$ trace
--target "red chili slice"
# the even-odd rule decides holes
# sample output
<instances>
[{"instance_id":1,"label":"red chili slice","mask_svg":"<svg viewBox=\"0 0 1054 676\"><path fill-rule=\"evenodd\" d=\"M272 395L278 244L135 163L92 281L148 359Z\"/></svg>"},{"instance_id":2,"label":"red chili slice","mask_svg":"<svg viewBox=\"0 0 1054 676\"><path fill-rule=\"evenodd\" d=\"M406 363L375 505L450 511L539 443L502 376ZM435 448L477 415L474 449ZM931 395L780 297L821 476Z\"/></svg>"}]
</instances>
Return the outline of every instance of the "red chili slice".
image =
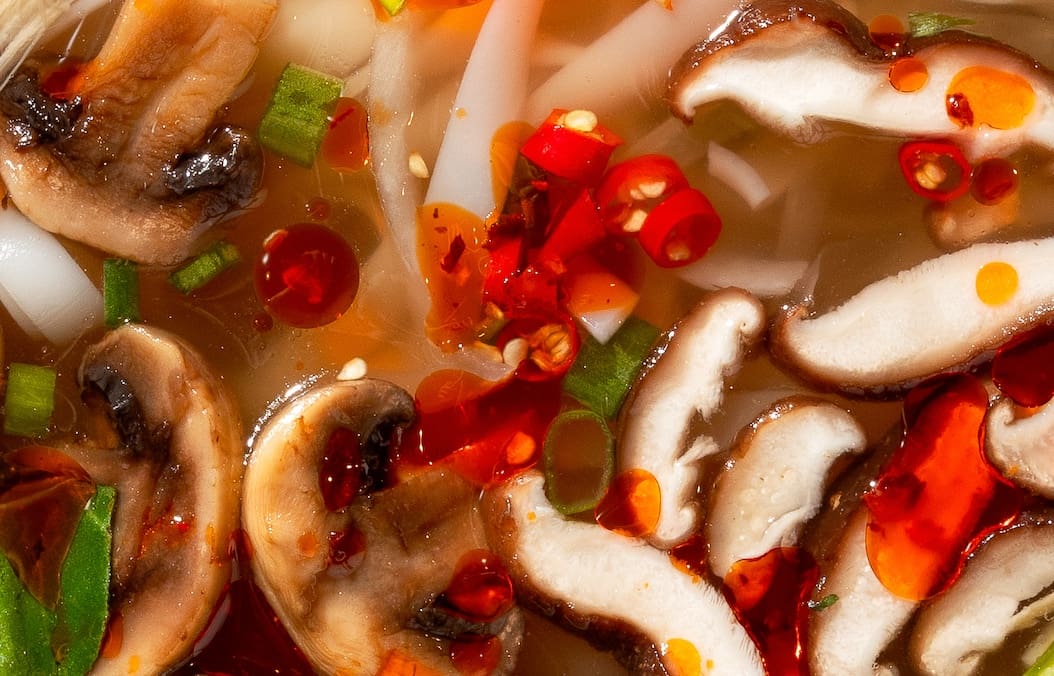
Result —
<instances>
[{"instance_id":1,"label":"red chili slice","mask_svg":"<svg viewBox=\"0 0 1054 676\"><path fill-rule=\"evenodd\" d=\"M971 166L960 149L952 142L940 140L933 141L914 141L903 144L899 151L899 162L901 170L910 188L916 193L925 198L941 202L948 202L966 194L970 188Z\"/></svg>"},{"instance_id":2,"label":"red chili slice","mask_svg":"<svg viewBox=\"0 0 1054 676\"><path fill-rule=\"evenodd\" d=\"M594 187L600 180L615 148L622 143L621 139L610 130L595 121L595 116L587 111L555 109L537 131L526 140L520 152L524 157L549 174L565 179L586 187Z\"/></svg>"},{"instance_id":3,"label":"red chili slice","mask_svg":"<svg viewBox=\"0 0 1054 676\"><path fill-rule=\"evenodd\" d=\"M689 187L689 182L675 161L664 155L653 154L635 157L612 166L604 176L597 190L597 203L599 207L601 223L608 232L621 235L635 235L641 228L646 217L654 207L676 192Z\"/></svg>"},{"instance_id":4,"label":"red chili slice","mask_svg":"<svg viewBox=\"0 0 1054 676\"><path fill-rule=\"evenodd\" d=\"M547 237L539 252L539 258L543 260L557 258L566 263L576 255L591 250L607 236L601 224L596 203L588 190L582 189L561 204L554 205L553 224Z\"/></svg>"},{"instance_id":5,"label":"red chili slice","mask_svg":"<svg viewBox=\"0 0 1054 676\"><path fill-rule=\"evenodd\" d=\"M722 227L720 218L710 202L701 191L691 188L685 188L676 192L656 206L646 218L638 236L641 246L656 264L662 267L680 267L691 263L702 257L717 240Z\"/></svg>"}]
</instances>

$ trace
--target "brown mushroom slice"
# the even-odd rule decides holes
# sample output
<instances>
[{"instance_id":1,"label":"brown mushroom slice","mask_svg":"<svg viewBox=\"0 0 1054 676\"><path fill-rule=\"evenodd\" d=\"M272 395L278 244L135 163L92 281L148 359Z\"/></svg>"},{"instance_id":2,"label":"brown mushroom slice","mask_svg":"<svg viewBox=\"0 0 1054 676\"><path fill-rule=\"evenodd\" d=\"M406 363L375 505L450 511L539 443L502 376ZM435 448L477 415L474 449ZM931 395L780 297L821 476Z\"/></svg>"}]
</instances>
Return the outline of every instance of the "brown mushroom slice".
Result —
<instances>
[{"instance_id":1,"label":"brown mushroom slice","mask_svg":"<svg viewBox=\"0 0 1054 676\"><path fill-rule=\"evenodd\" d=\"M956 31L946 31L929 38L908 39L894 54L883 51L870 40L866 23L830 0L759 0L742 9L721 29L687 52L672 69L668 96L674 113L690 121L698 107L719 100L734 100L759 121L806 143L821 139L830 123L847 123L902 137L938 136L954 138L973 156L1003 154L1029 143L1054 149L1054 76L1033 59L1001 43ZM956 78L973 67L987 68L1000 83L1009 83L1001 95L1009 107L1019 107L1008 119L990 119L984 111L989 102L963 94ZM896 57L911 55L924 64L929 78L921 90L900 92L890 84L890 65ZM973 114L960 111L955 120L948 110L949 97L964 97ZM1021 103L1011 103L1009 92L1020 93Z\"/></svg>"},{"instance_id":2,"label":"brown mushroom slice","mask_svg":"<svg viewBox=\"0 0 1054 676\"><path fill-rule=\"evenodd\" d=\"M117 487L114 523L111 607L115 652L106 651L97 661L93 674L162 673L188 657L196 640L204 632L231 576L231 538L237 526L243 451L241 427L235 403L204 361L179 339L160 330L128 325L113 331L86 351L78 374L88 401L105 409L112 425L107 433L113 444L71 447L66 451L86 468L96 483Z\"/></svg>"},{"instance_id":3,"label":"brown mushroom slice","mask_svg":"<svg viewBox=\"0 0 1054 676\"><path fill-rule=\"evenodd\" d=\"M985 451L989 460L1008 480L1046 498L1054 498L1054 455L1051 450L1054 439L1054 403L1048 403L1026 414L1012 400L1005 398L990 406L986 419L985 440Z\"/></svg>"},{"instance_id":4,"label":"brown mushroom slice","mask_svg":"<svg viewBox=\"0 0 1054 676\"><path fill-rule=\"evenodd\" d=\"M655 351L652 365L647 369L622 408L617 450L618 471L638 469L647 471L657 479L661 495L659 520L649 540L661 547L675 544L692 533L698 525L699 508L696 502L700 461L719 450L715 441L705 434L691 439L692 426L698 417L707 422L718 410L724 398L725 380L738 371L746 354L765 329L765 312L759 301L744 290L729 288L710 295L668 333L664 343Z\"/></svg>"},{"instance_id":5,"label":"brown mushroom slice","mask_svg":"<svg viewBox=\"0 0 1054 676\"><path fill-rule=\"evenodd\" d=\"M816 676L877 673L877 661L881 652L907 623L918 603L898 597L884 587L872 570L865 548L865 533L867 526L867 509L860 506L850 517L834 552L834 557L827 569L820 569L822 585L818 589L817 598L830 598L834 603L811 614L809 639L811 672Z\"/></svg>"},{"instance_id":6,"label":"brown mushroom slice","mask_svg":"<svg viewBox=\"0 0 1054 676\"><path fill-rule=\"evenodd\" d=\"M969 559L961 576L951 588L925 605L918 618L910 641L910 655L920 673L946 676L965 676L976 672L987 655L1000 647L1009 636L1046 620L1054 609L1054 525L1047 522L1017 527L994 536Z\"/></svg>"},{"instance_id":7,"label":"brown mushroom slice","mask_svg":"<svg viewBox=\"0 0 1054 676\"><path fill-rule=\"evenodd\" d=\"M838 307L813 317L807 302L788 309L772 328L771 347L774 355L807 379L852 392L875 392L906 387L929 375L971 362L1002 342L1012 333L1050 313L1054 287L1054 269L1048 264L1054 254L1054 238L1015 242L980 244L938 257L870 285Z\"/></svg>"},{"instance_id":8,"label":"brown mushroom slice","mask_svg":"<svg viewBox=\"0 0 1054 676\"><path fill-rule=\"evenodd\" d=\"M262 157L255 141L247 132L228 127L214 128L218 109L233 96L255 60L258 45L277 7L277 0L154 0L147 2L126 1L101 52L83 68L71 87L73 99L60 100L43 93L32 70L19 71L0 94L0 174L14 203L34 222L48 230L140 262L163 264L178 262L190 253L198 236L222 215L249 202L258 188Z\"/></svg>"},{"instance_id":9,"label":"brown mushroom slice","mask_svg":"<svg viewBox=\"0 0 1054 676\"><path fill-rule=\"evenodd\" d=\"M253 550L252 570L257 582L290 635L317 671L328 674L377 674L386 660L394 653L444 674L457 674L450 660L448 639L430 608L451 580L463 553L487 546L479 510L479 490L456 475L433 470L397 485L361 495L348 505L331 512L320 486L329 441L336 430L349 430L368 454L383 454L387 443L415 418L414 399L402 389L383 380L363 379L316 387L287 404L270 419L255 440L247 467L242 514L244 527ZM361 559L345 567L331 555L332 534L359 533L364 544ZM511 667L518 645L522 619L514 610L495 631L501 639L505 655L503 671ZM375 455L379 467L386 460Z\"/></svg>"},{"instance_id":10,"label":"brown mushroom slice","mask_svg":"<svg viewBox=\"0 0 1054 676\"><path fill-rule=\"evenodd\" d=\"M707 582L675 566L667 553L653 548L641 540L620 535L595 524L566 519L551 506L544 494L544 477L532 470L489 491L485 499L488 531L492 547L507 564L520 595L533 599L550 616L554 615L578 630L589 630L596 641L604 632L616 634L611 642L619 648L634 673L679 673L669 653L697 654L711 676L763 674L758 651L720 593ZM657 653L666 661L665 666L648 661Z\"/></svg>"},{"instance_id":11,"label":"brown mushroom slice","mask_svg":"<svg viewBox=\"0 0 1054 676\"><path fill-rule=\"evenodd\" d=\"M822 508L825 487L833 477L835 464L844 456L858 454L866 448L867 439L861 426L849 412L833 403L805 397L793 397L776 403L747 428L733 450L730 460L715 482L706 521L706 538L709 548L709 562L714 573L723 578L737 561L759 557L777 547L797 545L805 524Z\"/></svg>"}]
</instances>

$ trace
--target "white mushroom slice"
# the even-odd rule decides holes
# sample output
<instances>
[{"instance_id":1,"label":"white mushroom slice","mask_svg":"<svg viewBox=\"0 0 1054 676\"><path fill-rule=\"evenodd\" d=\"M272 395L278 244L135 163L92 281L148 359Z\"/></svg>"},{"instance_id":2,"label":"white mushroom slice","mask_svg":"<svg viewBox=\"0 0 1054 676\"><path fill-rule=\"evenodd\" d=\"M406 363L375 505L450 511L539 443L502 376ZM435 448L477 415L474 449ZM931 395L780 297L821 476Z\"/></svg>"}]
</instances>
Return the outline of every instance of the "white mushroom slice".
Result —
<instances>
[{"instance_id":1,"label":"white mushroom slice","mask_svg":"<svg viewBox=\"0 0 1054 676\"><path fill-rule=\"evenodd\" d=\"M836 308L818 316L810 316L808 303L790 308L771 330L771 352L807 379L849 391L878 391L904 387L932 374L968 363L1006 340L1009 335L1051 312L1054 295L1054 268L1049 264L1054 254L1054 238L1007 243L980 244L939 257L872 284ZM1006 291L1006 295L992 294L989 289Z\"/></svg>"},{"instance_id":2,"label":"white mushroom slice","mask_svg":"<svg viewBox=\"0 0 1054 676\"><path fill-rule=\"evenodd\" d=\"M990 407L986 419L985 451L989 460L1007 479L1044 497L1054 498L1054 453L1050 452L1054 444L1054 402L1047 404L1028 414L1020 413L1020 409L1010 399L1003 399Z\"/></svg>"},{"instance_id":3,"label":"white mushroom slice","mask_svg":"<svg viewBox=\"0 0 1054 676\"><path fill-rule=\"evenodd\" d=\"M902 137L937 136L955 138L972 157L1005 153L1028 143L1054 149L1054 76L1029 57L1002 44L958 31L946 31L930 38L908 39L896 54L886 53L870 41L866 24L830 0L761 0L743 9L726 26L685 54L672 70L669 96L674 112L688 121L700 105L724 99L734 100L755 118L801 141L814 142L823 137L826 123L847 123ZM948 115L947 102L955 76L974 66L985 66L1018 79L1035 97L1021 124L996 122L1010 129L995 129L978 121L962 126ZM895 57L907 54L919 59L928 71L928 81L919 91L899 92L890 83L889 68ZM985 102L973 100L972 107L980 111Z\"/></svg>"},{"instance_id":4,"label":"white mushroom slice","mask_svg":"<svg viewBox=\"0 0 1054 676\"><path fill-rule=\"evenodd\" d=\"M382 464L387 460L378 456L414 417L414 399L401 388L380 380L365 378L315 388L286 405L263 427L252 448L245 481L242 521L253 550L252 570L258 584L292 638L316 670L326 674L377 674L390 655L397 654L444 674L457 674L449 656L449 641L437 640L422 612L449 584L462 554L486 545L478 507L478 489L456 476L434 470L394 486L360 496L347 507L330 512L320 488L321 463L331 436L339 427L355 434L362 448ZM330 551L330 533L346 533L352 528L362 534L365 548L361 560L349 567L333 562ZM510 668L518 645L521 618L514 611L497 629L506 653L503 670Z\"/></svg>"},{"instance_id":5,"label":"white mushroom slice","mask_svg":"<svg viewBox=\"0 0 1054 676\"><path fill-rule=\"evenodd\" d=\"M796 545L805 525L821 509L825 487L832 478L832 468L838 460L848 454L859 454L866 446L867 440L864 431L851 414L833 403L801 397L779 401L748 428L744 437L738 441L728 465L718 477L711 495L706 527L710 567L722 579L737 561L758 558L776 547Z\"/></svg>"},{"instance_id":6,"label":"white mushroom slice","mask_svg":"<svg viewBox=\"0 0 1054 676\"><path fill-rule=\"evenodd\" d=\"M872 674L878 671L877 659L882 651L908 621L918 604L896 596L882 585L871 568L865 548L865 533L867 525L867 510L861 506L849 519L836 549L831 570L820 570L826 581L818 595L833 600L831 605L812 614L809 641L811 674L836 676Z\"/></svg>"},{"instance_id":7,"label":"white mushroom slice","mask_svg":"<svg viewBox=\"0 0 1054 676\"><path fill-rule=\"evenodd\" d=\"M113 540L112 615L119 618L116 653L104 652L95 665L92 674L142 674L166 672L186 658L207 626L231 576L231 539L237 525L242 469L242 435L236 405L199 356L175 337L158 330L129 325L113 331L86 351L79 378L90 401L101 401L111 417L120 449L74 447L66 451L85 467L96 482L117 487Z\"/></svg>"},{"instance_id":8,"label":"white mushroom slice","mask_svg":"<svg viewBox=\"0 0 1054 676\"><path fill-rule=\"evenodd\" d=\"M655 353L654 363L646 372L622 408L617 461L619 471L642 469L654 475L660 488L660 514L654 533L648 537L655 545L670 546L690 535L698 525L699 511L696 501L700 460L718 450L717 444L708 435L690 439L690 431L696 418L707 420L718 410L723 400L726 379L739 370L744 356L765 329L765 312L759 301L740 289L725 289L710 295L668 333L666 342Z\"/></svg>"},{"instance_id":9,"label":"white mushroom slice","mask_svg":"<svg viewBox=\"0 0 1054 676\"><path fill-rule=\"evenodd\" d=\"M261 157L257 142L246 132L225 127L212 133L219 108L233 96L256 58L258 44L271 23L278 0L153 0L146 2L126 1L102 50L78 75L71 101L57 100L42 92L32 69L19 70L0 94L0 174L13 201L26 216L45 229L124 257L149 263L170 264L187 257L202 232L224 214L251 201L259 184Z\"/></svg>"},{"instance_id":10,"label":"white mushroom slice","mask_svg":"<svg viewBox=\"0 0 1054 676\"><path fill-rule=\"evenodd\" d=\"M521 594L532 598L549 612L581 630L588 629L596 636L606 630L627 634L622 640L614 639L634 673L677 673L676 665L647 663L649 658L680 641L696 650L711 676L726 674L741 676L764 673L758 652L721 594L705 581L675 567L667 553L655 549L640 540L622 536L597 525L565 519L546 501L543 475L531 471L489 491L485 499L492 548L503 557Z\"/></svg>"},{"instance_id":11,"label":"white mushroom slice","mask_svg":"<svg viewBox=\"0 0 1054 676\"><path fill-rule=\"evenodd\" d=\"M1049 617L1054 607L1054 525L1045 523L1018 527L995 535L969 559L961 576L951 588L925 605L920 613L911 638L910 651L913 662L921 673L944 676L965 676L975 673L987 655L1001 646L1009 635L1033 626Z\"/></svg>"}]
</instances>

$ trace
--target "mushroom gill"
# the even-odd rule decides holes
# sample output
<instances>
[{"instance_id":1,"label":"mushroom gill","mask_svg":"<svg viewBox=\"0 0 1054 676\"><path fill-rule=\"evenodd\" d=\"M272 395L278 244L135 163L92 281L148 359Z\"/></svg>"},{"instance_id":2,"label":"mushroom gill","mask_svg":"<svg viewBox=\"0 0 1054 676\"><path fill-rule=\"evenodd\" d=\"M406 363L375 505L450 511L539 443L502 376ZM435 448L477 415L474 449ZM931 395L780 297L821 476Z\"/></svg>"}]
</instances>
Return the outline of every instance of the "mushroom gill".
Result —
<instances>
[{"instance_id":1,"label":"mushroom gill","mask_svg":"<svg viewBox=\"0 0 1054 676\"><path fill-rule=\"evenodd\" d=\"M673 545L689 536L698 525L699 510L696 500L701 460L719 450L715 441L705 434L692 439L691 428L697 419L708 421L719 409L723 400L726 379L738 371L747 353L765 329L765 312L759 301L744 290L729 288L710 294L670 331L651 357L649 366L622 408L617 449L618 471L638 469L647 471L657 479L661 497L659 519L649 541L661 546Z\"/></svg>"},{"instance_id":2,"label":"mushroom gill","mask_svg":"<svg viewBox=\"0 0 1054 676\"><path fill-rule=\"evenodd\" d=\"M954 586L925 605L920 613L911 637L910 650L912 661L921 674L946 676L966 676L977 671L987 655L1000 647L1009 636L1047 620L1054 607L1054 525L1047 522L1020 526L994 535L969 560L962 575Z\"/></svg>"},{"instance_id":3,"label":"mushroom gill","mask_svg":"<svg viewBox=\"0 0 1054 676\"><path fill-rule=\"evenodd\" d=\"M457 674L450 657L450 643L465 634L498 636L504 655L498 674L511 669L519 645L523 618L515 608L491 622L471 622L445 612L441 600L464 553L486 547L477 488L455 475L434 469L389 487L383 477L388 446L415 417L413 398L399 387L381 380L364 379L317 386L288 403L269 420L254 441L246 473L242 520L253 551L252 570L258 584L292 638L316 670L328 674L378 674L387 661L398 658L442 674ZM354 472L348 485L361 487L331 494L328 486L345 483ZM339 472L328 472L337 457Z\"/></svg>"},{"instance_id":4,"label":"mushroom gill","mask_svg":"<svg viewBox=\"0 0 1054 676\"><path fill-rule=\"evenodd\" d=\"M758 651L720 593L703 579L675 566L669 555L640 540L623 536L595 524L570 520L559 514L545 498L543 476L532 470L488 491L484 499L488 532L492 548L502 557L512 574L519 594L571 628L590 632L591 641L609 642L633 673L681 673L685 656L688 663L707 665L707 674L744 676L764 673Z\"/></svg>"},{"instance_id":5,"label":"mushroom gill","mask_svg":"<svg viewBox=\"0 0 1054 676\"><path fill-rule=\"evenodd\" d=\"M774 356L811 382L850 392L882 392L902 389L932 374L970 363L1006 340L1009 335L1049 315L1054 297L1054 272L1048 262L1054 254L1054 237L1020 242L980 244L930 260L870 285L837 307L817 316L810 313L809 301L789 308L775 322L769 342Z\"/></svg>"},{"instance_id":6,"label":"mushroom gill","mask_svg":"<svg viewBox=\"0 0 1054 676\"><path fill-rule=\"evenodd\" d=\"M737 101L750 115L802 142L821 140L831 123L846 123L901 137L941 136L955 139L974 157L1005 154L1028 143L1054 149L1054 76L1031 58L1001 43L959 31L945 31L930 37L908 38L894 51L887 52L871 41L866 24L831 0L759 0L736 11L724 26L685 54L671 70L668 95L673 112L690 122L699 106L722 99ZM900 91L890 83L890 64L908 55L924 65L929 78L920 89Z\"/></svg>"},{"instance_id":7,"label":"mushroom gill","mask_svg":"<svg viewBox=\"0 0 1054 676\"><path fill-rule=\"evenodd\" d=\"M985 437L985 453L990 462L1010 481L1046 498L1054 498L1054 455L1050 452L1054 441L1054 403L1048 403L1032 411L1019 407L1010 398L1003 398L991 405L986 418Z\"/></svg>"},{"instance_id":8,"label":"mushroom gill","mask_svg":"<svg viewBox=\"0 0 1054 676\"><path fill-rule=\"evenodd\" d=\"M830 402L803 397L796 397L779 401L747 428L737 443L725 468L717 478L711 495L705 530L711 568L716 575L724 578L736 562L759 557L776 547L797 545L804 526L820 511L826 487L833 478L839 459L862 452L867 442L863 429L847 411Z\"/></svg>"},{"instance_id":9,"label":"mushroom gill","mask_svg":"<svg viewBox=\"0 0 1054 676\"><path fill-rule=\"evenodd\" d=\"M230 540L237 525L242 467L241 429L235 403L198 355L178 339L160 330L128 325L113 331L87 350L78 374L87 404L106 413L109 428L94 445L77 445L66 449L98 483L117 487L113 534L111 611L120 649L99 656L93 674L162 673L185 659L208 624L231 575Z\"/></svg>"},{"instance_id":10,"label":"mushroom gill","mask_svg":"<svg viewBox=\"0 0 1054 676\"><path fill-rule=\"evenodd\" d=\"M126 1L102 50L82 68L64 92L44 92L38 71L28 66L16 73L0 94L0 174L18 208L41 227L123 257L156 264L173 264L189 255L198 236L224 214L247 203L257 189L263 159L256 141L244 130L215 126L219 108L231 98L256 59L257 49L277 7L277 0L154 0L147 2Z\"/></svg>"}]
</instances>

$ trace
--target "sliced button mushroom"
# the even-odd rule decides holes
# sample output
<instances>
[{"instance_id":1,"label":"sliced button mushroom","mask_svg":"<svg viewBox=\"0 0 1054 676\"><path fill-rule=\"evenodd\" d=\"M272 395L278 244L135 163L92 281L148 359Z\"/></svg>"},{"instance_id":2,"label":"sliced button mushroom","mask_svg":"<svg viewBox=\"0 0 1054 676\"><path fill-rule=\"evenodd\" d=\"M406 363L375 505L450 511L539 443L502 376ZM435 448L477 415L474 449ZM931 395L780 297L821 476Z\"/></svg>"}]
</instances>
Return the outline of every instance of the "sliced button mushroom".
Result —
<instances>
[{"instance_id":1,"label":"sliced button mushroom","mask_svg":"<svg viewBox=\"0 0 1054 676\"><path fill-rule=\"evenodd\" d=\"M921 673L944 676L966 676L976 672L987 655L1000 647L1009 636L1046 620L1054 610L1054 525L1047 523L1021 526L995 535L969 559L961 578L948 591L929 602L920 613L911 638L910 651L913 662Z\"/></svg>"},{"instance_id":2,"label":"sliced button mushroom","mask_svg":"<svg viewBox=\"0 0 1054 676\"><path fill-rule=\"evenodd\" d=\"M451 581L460 557L466 552L487 546L480 515L478 489L455 475L433 470L387 488L382 481L362 483L359 494L345 497L346 504L330 502L321 485L346 478L325 471L341 450L333 448L334 435L349 431L354 439L344 442L362 450L363 477L387 463L387 446L415 417L413 397L395 385L373 378L316 387L287 404L268 421L253 445L246 474L242 518L253 552L252 573L288 632L316 670L328 674L376 674L393 654L444 674L456 674L449 655L450 640L466 632L498 635L505 654L500 674L511 668L519 643L523 620L516 610L483 626L443 612L437 601ZM358 538L362 547L349 547Z\"/></svg>"},{"instance_id":3,"label":"sliced button mushroom","mask_svg":"<svg viewBox=\"0 0 1054 676\"><path fill-rule=\"evenodd\" d=\"M845 456L859 454L866 446L866 437L860 425L848 412L832 403L803 397L797 397L778 402L752 424L737 443L727 466L717 479L710 500L706 529L710 565L715 574L724 578L736 562L759 557L777 547L797 545L803 528L820 511L826 486L833 477L836 463Z\"/></svg>"},{"instance_id":4,"label":"sliced button mushroom","mask_svg":"<svg viewBox=\"0 0 1054 676\"><path fill-rule=\"evenodd\" d=\"M691 430L697 419L707 421L718 411L724 398L725 380L738 371L746 354L765 329L765 312L759 301L745 291L731 288L719 291L708 297L667 334L665 342L653 353L652 362L622 408L617 457L619 471L638 469L647 471L656 478L660 491L660 512L657 524L649 539L660 547L675 544L690 535L698 525L699 507L696 501L700 461L719 450L715 441L705 434L692 439Z\"/></svg>"},{"instance_id":5,"label":"sliced button mushroom","mask_svg":"<svg viewBox=\"0 0 1054 676\"><path fill-rule=\"evenodd\" d=\"M173 264L189 255L198 236L222 215L246 204L257 190L263 158L256 142L247 132L227 127L215 128L218 111L234 94L256 58L258 44L270 24L278 0L154 0L147 2L126 1L101 52L81 70L61 99L43 93L32 68L20 70L0 94L0 174L18 208L41 227L124 257L155 264Z\"/></svg>"},{"instance_id":6,"label":"sliced button mushroom","mask_svg":"<svg viewBox=\"0 0 1054 676\"><path fill-rule=\"evenodd\" d=\"M532 599L539 608L576 629L590 631L595 640L605 633L634 673L683 673L675 655L698 657L710 675L732 674L739 676L764 673L758 651L720 593L705 581L675 567L668 554L594 524L565 519L549 504L544 493L544 477L533 470L489 491L485 499L488 531L493 549L503 557L522 596Z\"/></svg>"},{"instance_id":7,"label":"sliced button mushroom","mask_svg":"<svg viewBox=\"0 0 1054 676\"><path fill-rule=\"evenodd\" d=\"M878 659L882 651L906 624L917 606L916 602L897 597L884 587L871 568L865 545L865 534L867 526L867 510L861 506L849 519L829 566L820 568L822 584L817 593L817 598L829 598L834 602L828 607L814 612L811 617L809 640L811 672L819 676L837 676L879 673Z\"/></svg>"},{"instance_id":8,"label":"sliced button mushroom","mask_svg":"<svg viewBox=\"0 0 1054 676\"><path fill-rule=\"evenodd\" d=\"M871 42L866 24L830 0L759 0L736 12L721 29L687 52L671 71L668 96L674 113L690 121L699 106L723 99L736 101L753 117L803 142L815 142L824 136L828 123L847 123L898 136L938 136L954 138L973 156L1005 154L1028 143L1054 149L1054 76L1033 59L998 42L958 31L946 31L927 38L908 38L895 54L886 52ZM899 91L891 82L890 67L896 57L912 56L925 66L928 77L924 86ZM949 109L949 100L958 102L958 108Z\"/></svg>"},{"instance_id":9,"label":"sliced button mushroom","mask_svg":"<svg viewBox=\"0 0 1054 676\"><path fill-rule=\"evenodd\" d=\"M988 459L1008 480L1046 498L1054 498L1054 453L1050 452L1054 444L1054 401L1026 414L1011 399L1002 399L990 407L986 420L985 448Z\"/></svg>"},{"instance_id":10,"label":"sliced button mushroom","mask_svg":"<svg viewBox=\"0 0 1054 676\"><path fill-rule=\"evenodd\" d=\"M110 430L106 436L114 443L72 447L66 451L86 468L96 483L117 487L113 537L113 573L111 599L112 627L119 650L102 654L93 670L97 674L162 673L184 660L206 628L231 576L231 537L237 526L243 451L241 428L235 403L199 356L181 341L163 331L128 325L110 333L86 351L79 373L86 401L106 412Z\"/></svg>"},{"instance_id":11,"label":"sliced button mushroom","mask_svg":"<svg viewBox=\"0 0 1054 676\"><path fill-rule=\"evenodd\" d=\"M821 315L811 316L808 302L791 308L774 323L770 343L773 354L808 380L850 392L879 392L905 388L927 376L975 361L1019 329L1026 328L1051 312L1054 295L1054 271L1049 262L1054 254L1054 238L1007 243L980 244L939 257L872 284L837 307Z\"/></svg>"}]
</instances>

